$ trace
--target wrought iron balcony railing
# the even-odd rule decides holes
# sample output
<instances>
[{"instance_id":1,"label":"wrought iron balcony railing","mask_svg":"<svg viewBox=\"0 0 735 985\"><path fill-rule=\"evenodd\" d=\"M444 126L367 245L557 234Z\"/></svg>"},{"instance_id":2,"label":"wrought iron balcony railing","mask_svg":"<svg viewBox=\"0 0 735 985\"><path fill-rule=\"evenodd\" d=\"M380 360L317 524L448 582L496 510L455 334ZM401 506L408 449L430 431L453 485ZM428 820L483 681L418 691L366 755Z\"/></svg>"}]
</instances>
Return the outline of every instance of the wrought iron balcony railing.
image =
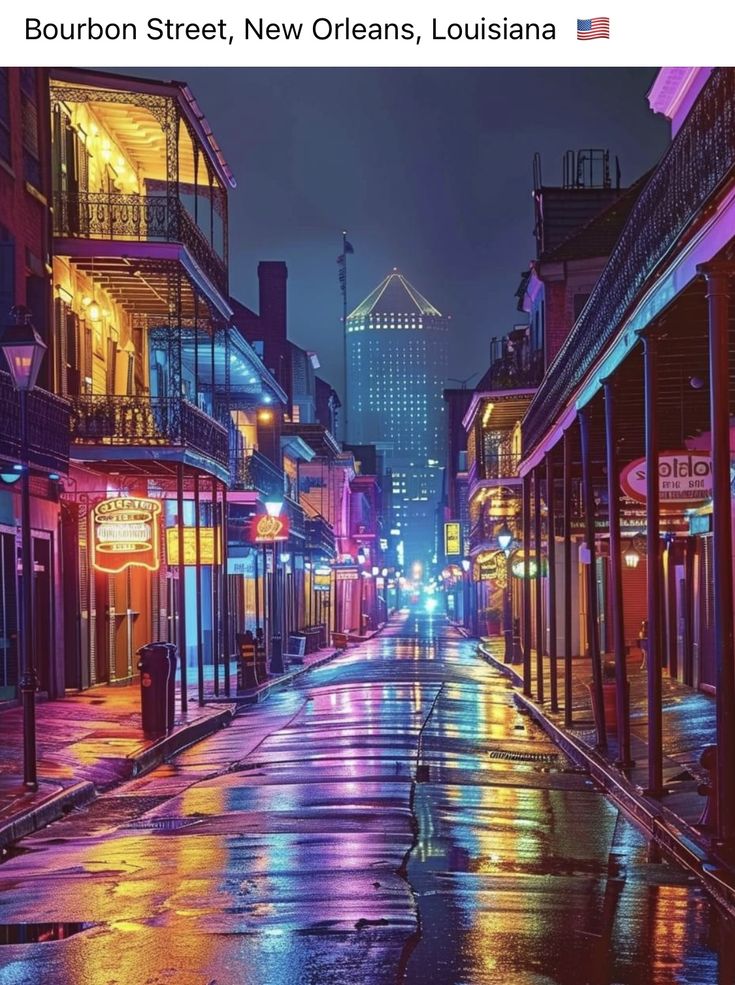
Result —
<instances>
[{"instance_id":1,"label":"wrought iron balcony railing","mask_svg":"<svg viewBox=\"0 0 735 985\"><path fill-rule=\"evenodd\" d=\"M58 237L145 242L178 242L188 249L197 263L219 290L227 294L227 267L177 197L172 195L150 196L116 193L79 192L54 194L54 234Z\"/></svg>"},{"instance_id":2,"label":"wrought iron balcony railing","mask_svg":"<svg viewBox=\"0 0 735 985\"><path fill-rule=\"evenodd\" d=\"M85 395L74 398L71 421L72 442L76 445L90 445L120 447L173 447L190 448L226 468L229 463L228 435L225 428L196 407L182 399L141 396L95 395Z\"/></svg>"},{"instance_id":3,"label":"wrought iron balcony railing","mask_svg":"<svg viewBox=\"0 0 735 985\"><path fill-rule=\"evenodd\" d=\"M485 480L497 480L518 478L518 471L521 459L519 454L508 453L482 459L474 465L470 472L469 479L470 488L478 482Z\"/></svg>"},{"instance_id":4,"label":"wrought iron balcony railing","mask_svg":"<svg viewBox=\"0 0 735 985\"><path fill-rule=\"evenodd\" d=\"M307 547L316 554L322 554L326 557L332 558L335 553L335 539L334 532L332 528L323 517L306 518L305 522L306 528Z\"/></svg>"},{"instance_id":5,"label":"wrought iron balcony railing","mask_svg":"<svg viewBox=\"0 0 735 985\"><path fill-rule=\"evenodd\" d=\"M617 334L623 321L657 267L735 169L735 68L720 68L713 71L682 126L642 191L586 305L567 339L550 366L522 424L524 453L529 453L541 439L587 372Z\"/></svg>"},{"instance_id":6,"label":"wrought iron balcony railing","mask_svg":"<svg viewBox=\"0 0 735 985\"><path fill-rule=\"evenodd\" d=\"M488 376L487 390L501 390L531 389L538 386L543 376L543 351L529 351L524 354L524 358L519 359L514 353L500 357L492 363Z\"/></svg>"},{"instance_id":7,"label":"wrought iron balcony railing","mask_svg":"<svg viewBox=\"0 0 735 985\"><path fill-rule=\"evenodd\" d=\"M284 473L261 453L254 449L244 449L234 454L231 461L231 482L233 489L258 491L262 496L284 497Z\"/></svg>"},{"instance_id":8,"label":"wrought iron balcony railing","mask_svg":"<svg viewBox=\"0 0 735 985\"><path fill-rule=\"evenodd\" d=\"M28 447L30 464L41 468L65 474L68 470L70 441L70 404L66 401L37 387L29 393L27 406L28 420ZM19 394L14 387L9 373L0 370L0 456L16 461L20 460L21 443Z\"/></svg>"}]
</instances>

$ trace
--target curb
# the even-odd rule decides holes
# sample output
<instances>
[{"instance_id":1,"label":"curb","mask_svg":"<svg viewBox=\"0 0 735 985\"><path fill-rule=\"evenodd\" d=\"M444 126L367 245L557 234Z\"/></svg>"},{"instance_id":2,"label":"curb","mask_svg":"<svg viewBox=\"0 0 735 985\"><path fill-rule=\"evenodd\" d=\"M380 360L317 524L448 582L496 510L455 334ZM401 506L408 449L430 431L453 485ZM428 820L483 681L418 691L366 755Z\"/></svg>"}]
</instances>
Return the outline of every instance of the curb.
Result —
<instances>
[{"instance_id":1,"label":"curb","mask_svg":"<svg viewBox=\"0 0 735 985\"><path fill-rule=\"evenodd\" d=\"M24 813L17 815L0 827L0 849L4 849L18 840L41 829L70 812L73 808L87 804L96 797L96 790L92 781L80 781L53 794L39 804Z\"/></svg>"},{"instance_id":2,"label":"curb","mask_svg":"<svg viewBox=\"0 0 735 985\"><path fill-rule=\"evenodd\" d=\"M127 758L132 767L131 777L138 777L159 765L167 759L225 726L230 722L236 711L232 706L200 719L184 726L139 752L130 754ZM229 698L229 705L236 703Z\"/></svg>"},{"instance_id":3,"label":"curb","mask_svg":"<svg viewBox=\"0 0 735 985\"><path fill-rule=\"evenodd\" d=\"M584 768L610 799L672 859L697 878L724 909L735 916L735 879L732 872L720 865L696 832L663 805L646 797L621 774L617 773L601 756L547 717L543 709L527 696L517 692L513 696L517 705L525 710L575 764ZM486 662L510 679L516 688L522 688L522 679L512 667L501 662L480 644L477 651Z\"/></svg>"},{"instance_id":4,"label":"curb","mask_svg":"<svg viewBox=\"0 0 735 985\"><path fill-rule=\"evenodd\" d=\"M231 700L235 701L239 709L253 706L260 703L268 698L272 691L276 691L283 687L291 685L296 679L309 672L322 666L347 651L343 649L336 649L331 653L327 654L318 660L297 668L271 680L266 682L250 692L234 696Z\"/></svg>"}]
</instances>

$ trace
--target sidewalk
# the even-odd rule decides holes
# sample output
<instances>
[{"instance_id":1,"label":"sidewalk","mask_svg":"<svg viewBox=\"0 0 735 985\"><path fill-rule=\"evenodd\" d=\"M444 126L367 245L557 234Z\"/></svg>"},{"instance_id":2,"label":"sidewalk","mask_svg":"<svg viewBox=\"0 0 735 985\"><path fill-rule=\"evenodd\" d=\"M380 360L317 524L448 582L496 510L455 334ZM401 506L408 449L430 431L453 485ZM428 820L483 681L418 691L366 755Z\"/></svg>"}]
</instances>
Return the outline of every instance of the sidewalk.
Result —
<instances>
[{"instance_id":1,"label":"sidewalk","mask_svg":"<svg viewBox=\"0 0 735 985\"><path fill-rule=\"evenodd\" d=\"M230 697L224 695L224 681L220 680L220 696L213 695L212 667L207 668L204 705L198 705L196 669L188 668L187 693L189 701L186 715L180 711L180 682L177 686L175 726L170 735L150 740L143 736L140 709L140 687L138 682L121 687L105 685L81 692L68 692L64 699L36 703L37 756L39 785L37 792L26 791L22 784L22 711L19 705L0 710L0 861L4 848L21 837L48 824L101 793L149 770L230 722L240 706L261 702L275 689L286 686L297 677L334 656L337 651L330 647L305 656L303 664L290 667L287 672L240 696L236 691L236 672L231 673Z\"/></svg>"},{"instance_id":2,"label":"sidewalk","mask_svg":"<svg viewBox=\"0 0 735 985\"><path fill-rule=\"evenodd\" d=\"M589 658L577 656L572 663L572 728L564 728L563 697L563 659L558 660L557 672L559 712L553 713L550 706L550 667L548 658L544 659L544 705L522 694L522 668L519 664L507 665L503 662L504 645L501 637L483 639L478 647L481 655L511 680L516 690L515 700L531 714L574 761L588 769L593 777L618 804L647 830L655 841L701 879L726 908L735 913L735 870L713 853L711 834L698 824L707 799L697 793L698 785L710 779L698 762L704 747L716 741L715 698L685 686L664 674L662 678L663 776L667 794L659 800L646 796L648 744L646 688L646 675L640 652L629 654L627 666L630 686L631 752L636 765L624 773L614 766L617 755L617 740L615 734L608 734L608 749L603 752L596 748L596 735L587 683L592 679ZM532 653L533 689L536 693L536 657Z\"/></svg>"}]
</instances>

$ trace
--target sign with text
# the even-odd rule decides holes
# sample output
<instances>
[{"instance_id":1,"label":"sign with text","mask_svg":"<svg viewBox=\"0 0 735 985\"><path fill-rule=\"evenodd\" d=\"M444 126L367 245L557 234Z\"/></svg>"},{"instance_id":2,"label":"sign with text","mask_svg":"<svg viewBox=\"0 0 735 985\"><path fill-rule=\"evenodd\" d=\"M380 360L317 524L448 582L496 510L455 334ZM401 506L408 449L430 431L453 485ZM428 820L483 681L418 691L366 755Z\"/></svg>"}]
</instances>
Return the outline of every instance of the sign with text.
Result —
<instances>
[{"instance_id":1,"label":"sign with text","mask_svg":"<svg viewBox=\"0 0 735 985\"><path fill-rule=\"evenodd\" d=\"M445 556L456 556L462 554L462 546L461 527L460 522L452 521L444 523Z\"/></svg>"},{"instance_id":2,"label":"sign with text","mask_svg":"<svg viewBox=\"0 0 735 985\"><path fill-rule=\"evenodd\" d=\"M252 521L251 534L252 541L258 543L267 543L287 540L289 536L289 521L287 517L276 516L272 516L268 514L261 514L254 517Z\"/></svg>"},{"instance_id":3,"label":"sign with text","mask_svg":"<svg viewBox=\"0 0 735 985\"><path fill-rule=\"evenodd\" d=\"M214 529L210 527L200 527L200 563L204 565L212 565L218 562L220 553L219 546L217 544L217 562L215 562L215 542ZM196 553L196 528L185 527L183 532L184 540L184 565L193 565L197 564ZM178 527L169 527L166 531L167 560L169 565L174 566L179 564L179 546Z\"/></svg>"},{"instance_id":4,"label":"sign with text","mask_svg":"<svg viewBox=\"0 0 735 985\"><path fill-rule=\"evenodd\" d=\"M712 477L711 458L709 452L683 450L660 453L658 466L660 505L662 509L675 509L704 502L712 496ZM646 502L646 459L641 457L623 468L620 481L623 492L629 497L639 502Z\"/></svg>"},{"instance_id":5,"label":"sign with text","mask_svg":"<svg viewBox=\"0 0 735 985\"><path fill-rule=\"evenodd\" d=\"M319 592L329 592L331 588L331 569L326 566L316 566L313 571L313 578L312 580L313 590Z\"/></svg>"},{"instance_id":6,"label":"sign with text","mask_svg":"<svg viewBox=\"0 0 735 985\"><path fill-rule=\"evenodd\" d=\"M154 572L160 567L159 522L162 504L158 500L136 497L117 497L98 502L92 510L92 526L93 566L100 571L114 574L131 567L141 567Z\"/></svg>"},{"instance_id":7,"label":"sign with text","mask_svg":"<svg viewBox=\"0 0 735 985\"><path fill-rule=\"evenodd\" d=\"M505 557L502 551L487 551L479 553L475 560L473 568L473 581L485 581L497 579L505 570Z\"/></svg>"},{"instance_id":8,"label":"sign with text","mask_svg":"<svg viewBox=\"0 0 735 985\"><path fill-rule=\"evenodd\" d=\"M355 581L359 579L359 571L357 567L352 568L348 567L344 567L340 568L338 567L334 569L337 582L344 581Z\"/></svg>"}]
</instances>

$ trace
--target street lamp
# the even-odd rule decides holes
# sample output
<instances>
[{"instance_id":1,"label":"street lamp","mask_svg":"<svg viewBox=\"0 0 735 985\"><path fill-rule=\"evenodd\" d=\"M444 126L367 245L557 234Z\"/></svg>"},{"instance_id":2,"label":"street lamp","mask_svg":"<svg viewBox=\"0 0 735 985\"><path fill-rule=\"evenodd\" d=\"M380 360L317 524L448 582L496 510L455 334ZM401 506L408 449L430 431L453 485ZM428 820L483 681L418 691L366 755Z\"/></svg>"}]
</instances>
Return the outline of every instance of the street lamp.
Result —
<instances>
[{"instance_id":1,"label":"street lamp","mask_svg":"<svg viewBox=\"0 0 735 985\"><path fill-rule=\"evenodd\" d=\"M30 504L30 474L28 449L27 404L28 394L35 386L42 361L47 347L31 323L31 312L23 306L14 306L10 312L11 323L5 327L0 340L15 388L19 395L20 418L21 510L22 617L21 638L21 676L20 685L23 719L24 784L29 790L37 790L35 704L37 681L31 644L33 617L32 575L33 567Z\"/></svg>"},{"instance_id":2,"label":"street lamp","mask_svg":"<svg viewBox=\"0 0 735 985\"><path fill-rule=\"evenodd\" d=\"M504 656L504 663L513 663L513 637L512 614L511 579L510 548L513 541L513 534L505 521L497 535L497 542L505 557L505 574L506 582L503 595L503 630L505 651Z\"/></svg>"}]
</instances>

